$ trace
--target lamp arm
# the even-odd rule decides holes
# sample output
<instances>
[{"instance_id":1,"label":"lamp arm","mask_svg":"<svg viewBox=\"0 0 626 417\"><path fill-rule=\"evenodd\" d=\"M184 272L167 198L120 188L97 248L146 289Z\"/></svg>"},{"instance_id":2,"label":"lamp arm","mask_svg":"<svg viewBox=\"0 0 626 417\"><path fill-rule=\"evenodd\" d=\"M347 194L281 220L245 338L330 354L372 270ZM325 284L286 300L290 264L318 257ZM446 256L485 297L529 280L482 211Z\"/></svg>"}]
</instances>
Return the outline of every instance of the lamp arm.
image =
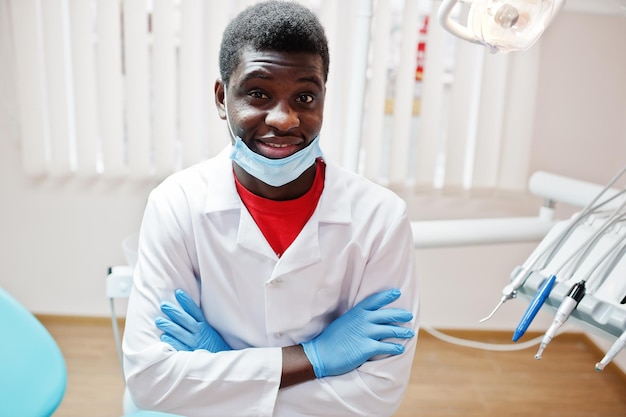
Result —
<instances>
[{"instance_id":1,"label":"lamp arm","mask_svg":"<svg viewBox=\"0 0 626 417\"><path fill-rule=\"evenodd\" d=\"M438 10L438 22L443 28L455 36L470 42L477 43L481 43L467 27L461 25L452 19L450 15L454 7L458 2L458 0L443 0Z\"/></svg>"}]
</instances>

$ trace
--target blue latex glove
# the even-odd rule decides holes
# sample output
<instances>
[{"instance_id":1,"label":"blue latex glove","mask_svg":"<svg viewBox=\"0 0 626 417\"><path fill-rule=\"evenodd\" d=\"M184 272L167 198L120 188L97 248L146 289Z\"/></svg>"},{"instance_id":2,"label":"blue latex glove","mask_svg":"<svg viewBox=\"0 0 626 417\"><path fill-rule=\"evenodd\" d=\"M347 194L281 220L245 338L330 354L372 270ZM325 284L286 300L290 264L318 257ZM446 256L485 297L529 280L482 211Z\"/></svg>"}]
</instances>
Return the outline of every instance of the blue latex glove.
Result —
<instances>
[{"instance_id":1,"label":"blue latex glove","mask_svg":"<svg viewBox=\"0 0 626 417\"><path fill-rule=\"evenodd\" d=\"M206 320L200 308L195 303L187 293L180 289L175 291L175 297L184 311L182 311L175 305L167 301L161 302L161 310L169 319L158 317L155 321L156 326L165 333L161 336L161 340L169 344L179 351L191 351L200 349L204 349L214 353L232 349L221 336Z\"/></svg>"},{"instance_id":2,"label":"blue latex glove","mask_svg":"<svg viewBox=\"0 0 626 417\"><path fill-rule=\"evenodd\" d=\"M400 344L380 341L387 338L410 338L415 335L412 329L399 326L392 324L412 320L412 314L406 310L395 308L381 309L385 306L397 299L401 294L399 290L393 289L374 294L366 298L330 324L322 333L312 340L302 344L305 352L314 369L315 375L319 378L344 374L355 369L371 358L376 355L394 355L401 354L404 350L404 346Z\"/></svg>"}]
</instances>

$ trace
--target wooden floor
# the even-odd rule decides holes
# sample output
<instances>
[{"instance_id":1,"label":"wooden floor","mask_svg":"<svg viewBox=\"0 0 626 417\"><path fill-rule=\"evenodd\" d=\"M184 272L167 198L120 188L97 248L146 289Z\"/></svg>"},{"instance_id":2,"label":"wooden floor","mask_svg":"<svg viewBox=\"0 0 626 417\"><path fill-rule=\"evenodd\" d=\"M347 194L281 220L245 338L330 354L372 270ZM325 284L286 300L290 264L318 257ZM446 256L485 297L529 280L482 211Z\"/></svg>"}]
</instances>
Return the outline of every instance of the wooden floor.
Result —
<instances>
[{"instance_id":1,"label":"wooden floor","mask_svg":"<svg viewBox=\"0 0 626 417\"><path fill-rule=\"evenodd\" d=\"M406 396L395 417L626 417L626 377L612 363L602 372L596 372L593 365L603 356L584 336L577 334L563 334L554 339L545 351L541 362L533 359L536 348L512 352L497 352L472 349L443 342L422 331L419 337L418 347L413 367L413 374ZM39 317L57 341L67 361L68 373L68 385L66 395L54 417L121 417L123 384L116 353L110 321L102 319L83 319L56 317ZM476 332L453 332L455 336L486 342L508 343L511 334Z\"/></svg>"}]
</instances>

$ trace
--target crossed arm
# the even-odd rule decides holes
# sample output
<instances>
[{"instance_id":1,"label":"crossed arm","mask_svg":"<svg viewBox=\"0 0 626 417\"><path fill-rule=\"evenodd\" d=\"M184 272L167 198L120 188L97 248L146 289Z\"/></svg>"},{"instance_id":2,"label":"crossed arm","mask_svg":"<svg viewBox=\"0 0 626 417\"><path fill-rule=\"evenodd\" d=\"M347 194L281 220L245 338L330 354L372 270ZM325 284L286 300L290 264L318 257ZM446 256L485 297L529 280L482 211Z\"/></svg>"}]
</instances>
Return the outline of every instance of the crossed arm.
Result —
<instances>
[{"instance_id":1,"label":"crossed arm","mask_svg":"<svg viewBox=\"0 0 626 417\"><path fill-rule=\"evenodd\" d=\"M375 355L399 355L405 350L403 345L384 340L392 338L408 339L415 335L413 330L396 324L410 322L413 318L412 314L404 309L394 308L383 308L400 297L401 293L396 288L370 295L331 323L324 331L311 340L301 344L282 348L282 366L281 388L318 378L341 375L357 368ZM168 318L160 317L155 320L155 324L163 333L160 339L180 351L191 351L202 349L215 353L231 349L218 332L208 323L199 307L184 291L179 289L174 294L181 308L170 302L166 301L161 304L161 310Z\"/></svg>"}]
</instances>

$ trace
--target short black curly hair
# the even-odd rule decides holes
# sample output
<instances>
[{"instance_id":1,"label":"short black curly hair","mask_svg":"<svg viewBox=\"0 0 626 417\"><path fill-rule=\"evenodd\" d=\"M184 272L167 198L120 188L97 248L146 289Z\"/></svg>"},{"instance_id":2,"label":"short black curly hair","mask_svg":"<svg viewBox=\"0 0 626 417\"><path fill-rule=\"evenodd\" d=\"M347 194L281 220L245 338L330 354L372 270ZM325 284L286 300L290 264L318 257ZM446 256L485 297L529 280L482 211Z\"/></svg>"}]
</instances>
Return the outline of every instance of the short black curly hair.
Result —
<instances>
[{"instance_id":1,"label":"short black curly hair","mask_svg":"<svg viewBox=\"0 0 626 417\"><path fill-rule=\"evenodd\" d=\"M227 86L232 73L239 63L241 52L247 48L255 50L261 50L287 52L307 52L319 54L323 61L324 81L327 80L329 64L328 42L321 23L311 10L295 2L278 0L271 0L252 5L241 12L229 23L224 32L219 55L219 66L222 82Z\"/></svg>"}]
</instances>

